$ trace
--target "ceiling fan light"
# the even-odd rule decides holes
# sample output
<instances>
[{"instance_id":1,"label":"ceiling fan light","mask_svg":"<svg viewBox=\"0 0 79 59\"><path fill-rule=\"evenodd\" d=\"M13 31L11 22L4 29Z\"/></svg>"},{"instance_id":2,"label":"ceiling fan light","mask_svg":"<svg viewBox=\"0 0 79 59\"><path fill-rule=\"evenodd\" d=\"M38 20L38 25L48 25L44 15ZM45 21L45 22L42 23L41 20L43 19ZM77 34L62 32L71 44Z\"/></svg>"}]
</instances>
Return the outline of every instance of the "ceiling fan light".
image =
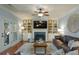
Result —
<instances>
[{"instance_id":1,"label":"ceiling fan light","mask_svg":"<svg viewBox=\"0 0 79 59\"><path fill-rule=\"evenodd\" d=\"M39 13L38 16L43 16L43 13Z\"/></svg>"}]
</instances>

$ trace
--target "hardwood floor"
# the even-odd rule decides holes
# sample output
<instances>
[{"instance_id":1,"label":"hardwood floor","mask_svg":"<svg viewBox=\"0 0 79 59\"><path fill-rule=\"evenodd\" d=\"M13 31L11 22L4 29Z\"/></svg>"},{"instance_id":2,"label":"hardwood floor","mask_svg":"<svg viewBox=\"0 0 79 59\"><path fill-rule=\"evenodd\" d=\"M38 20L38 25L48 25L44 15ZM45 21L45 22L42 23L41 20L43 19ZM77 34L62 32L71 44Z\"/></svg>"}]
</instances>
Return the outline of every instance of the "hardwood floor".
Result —
<instances>
[{"instance_id":1,"label":"hardwood floor","mask_svg":"<svg viewBox=\"0 0 79 59\"><path fill-rule=\"evenodd\" d=\"M20 41L20 42L13 46L9 48L1 53L0 54L1 55L7 55L5 54L15 55L15 53L13 53L25 43L24 41Z\"/></svg>"}]
</instances>

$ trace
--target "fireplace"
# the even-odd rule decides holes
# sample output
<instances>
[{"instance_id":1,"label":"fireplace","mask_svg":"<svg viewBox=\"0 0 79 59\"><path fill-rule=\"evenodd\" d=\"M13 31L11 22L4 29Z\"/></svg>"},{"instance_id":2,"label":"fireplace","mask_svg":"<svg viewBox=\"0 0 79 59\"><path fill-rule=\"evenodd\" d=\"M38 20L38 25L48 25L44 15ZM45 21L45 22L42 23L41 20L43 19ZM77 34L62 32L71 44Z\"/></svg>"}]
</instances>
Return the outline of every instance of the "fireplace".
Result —
<instances>
[{"instance_id":1,"label":"fireplace","mask_svg":"<svg viewBox=\"0 0 79 59\"><path fill-rule=\"evenodd\" d=\"M45 38L46 40L45 36L45 32L34 32L34 42L38 42L41 41L45 42Z\"/></svg>"}]
</instances>

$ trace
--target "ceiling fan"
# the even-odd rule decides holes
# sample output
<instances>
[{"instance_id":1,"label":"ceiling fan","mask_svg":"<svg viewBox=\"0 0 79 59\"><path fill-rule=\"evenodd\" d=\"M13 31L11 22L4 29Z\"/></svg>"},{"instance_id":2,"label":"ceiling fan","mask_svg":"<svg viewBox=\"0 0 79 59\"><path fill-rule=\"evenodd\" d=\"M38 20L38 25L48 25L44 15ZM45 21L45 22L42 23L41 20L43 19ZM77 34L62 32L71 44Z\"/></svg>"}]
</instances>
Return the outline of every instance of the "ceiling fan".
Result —
<instances>
[{"instance_id":1,"label":"ceiling fan","mask_svg":"<svg viewBox=\"0 0 79 59\"><path fill-rule=\"evenodd\" d=\"M35 12L34 10L34 14L40 16L49 16L48 13L48 11L45 11L44 8L38 8Z\"/></svg>"}]
</instances>

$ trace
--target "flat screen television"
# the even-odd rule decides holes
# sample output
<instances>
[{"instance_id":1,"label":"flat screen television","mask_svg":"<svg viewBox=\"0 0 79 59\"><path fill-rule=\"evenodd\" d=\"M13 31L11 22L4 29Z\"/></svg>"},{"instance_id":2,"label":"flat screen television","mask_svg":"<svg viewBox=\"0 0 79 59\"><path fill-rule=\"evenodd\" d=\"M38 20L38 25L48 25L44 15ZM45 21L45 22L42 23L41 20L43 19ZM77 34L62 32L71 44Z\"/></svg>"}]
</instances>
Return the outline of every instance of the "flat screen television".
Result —
<instances>
[{"instance_id":1,"label":"flat screen television","mask_svg":"<svg viewBox=\"0 0 79 59\"><path fill-rule=\"evenodd\" d=\"M47 27L47 21L34 21L33 27L35 28L33 29L46 29Z\"/></svg>"}]
</instances>

